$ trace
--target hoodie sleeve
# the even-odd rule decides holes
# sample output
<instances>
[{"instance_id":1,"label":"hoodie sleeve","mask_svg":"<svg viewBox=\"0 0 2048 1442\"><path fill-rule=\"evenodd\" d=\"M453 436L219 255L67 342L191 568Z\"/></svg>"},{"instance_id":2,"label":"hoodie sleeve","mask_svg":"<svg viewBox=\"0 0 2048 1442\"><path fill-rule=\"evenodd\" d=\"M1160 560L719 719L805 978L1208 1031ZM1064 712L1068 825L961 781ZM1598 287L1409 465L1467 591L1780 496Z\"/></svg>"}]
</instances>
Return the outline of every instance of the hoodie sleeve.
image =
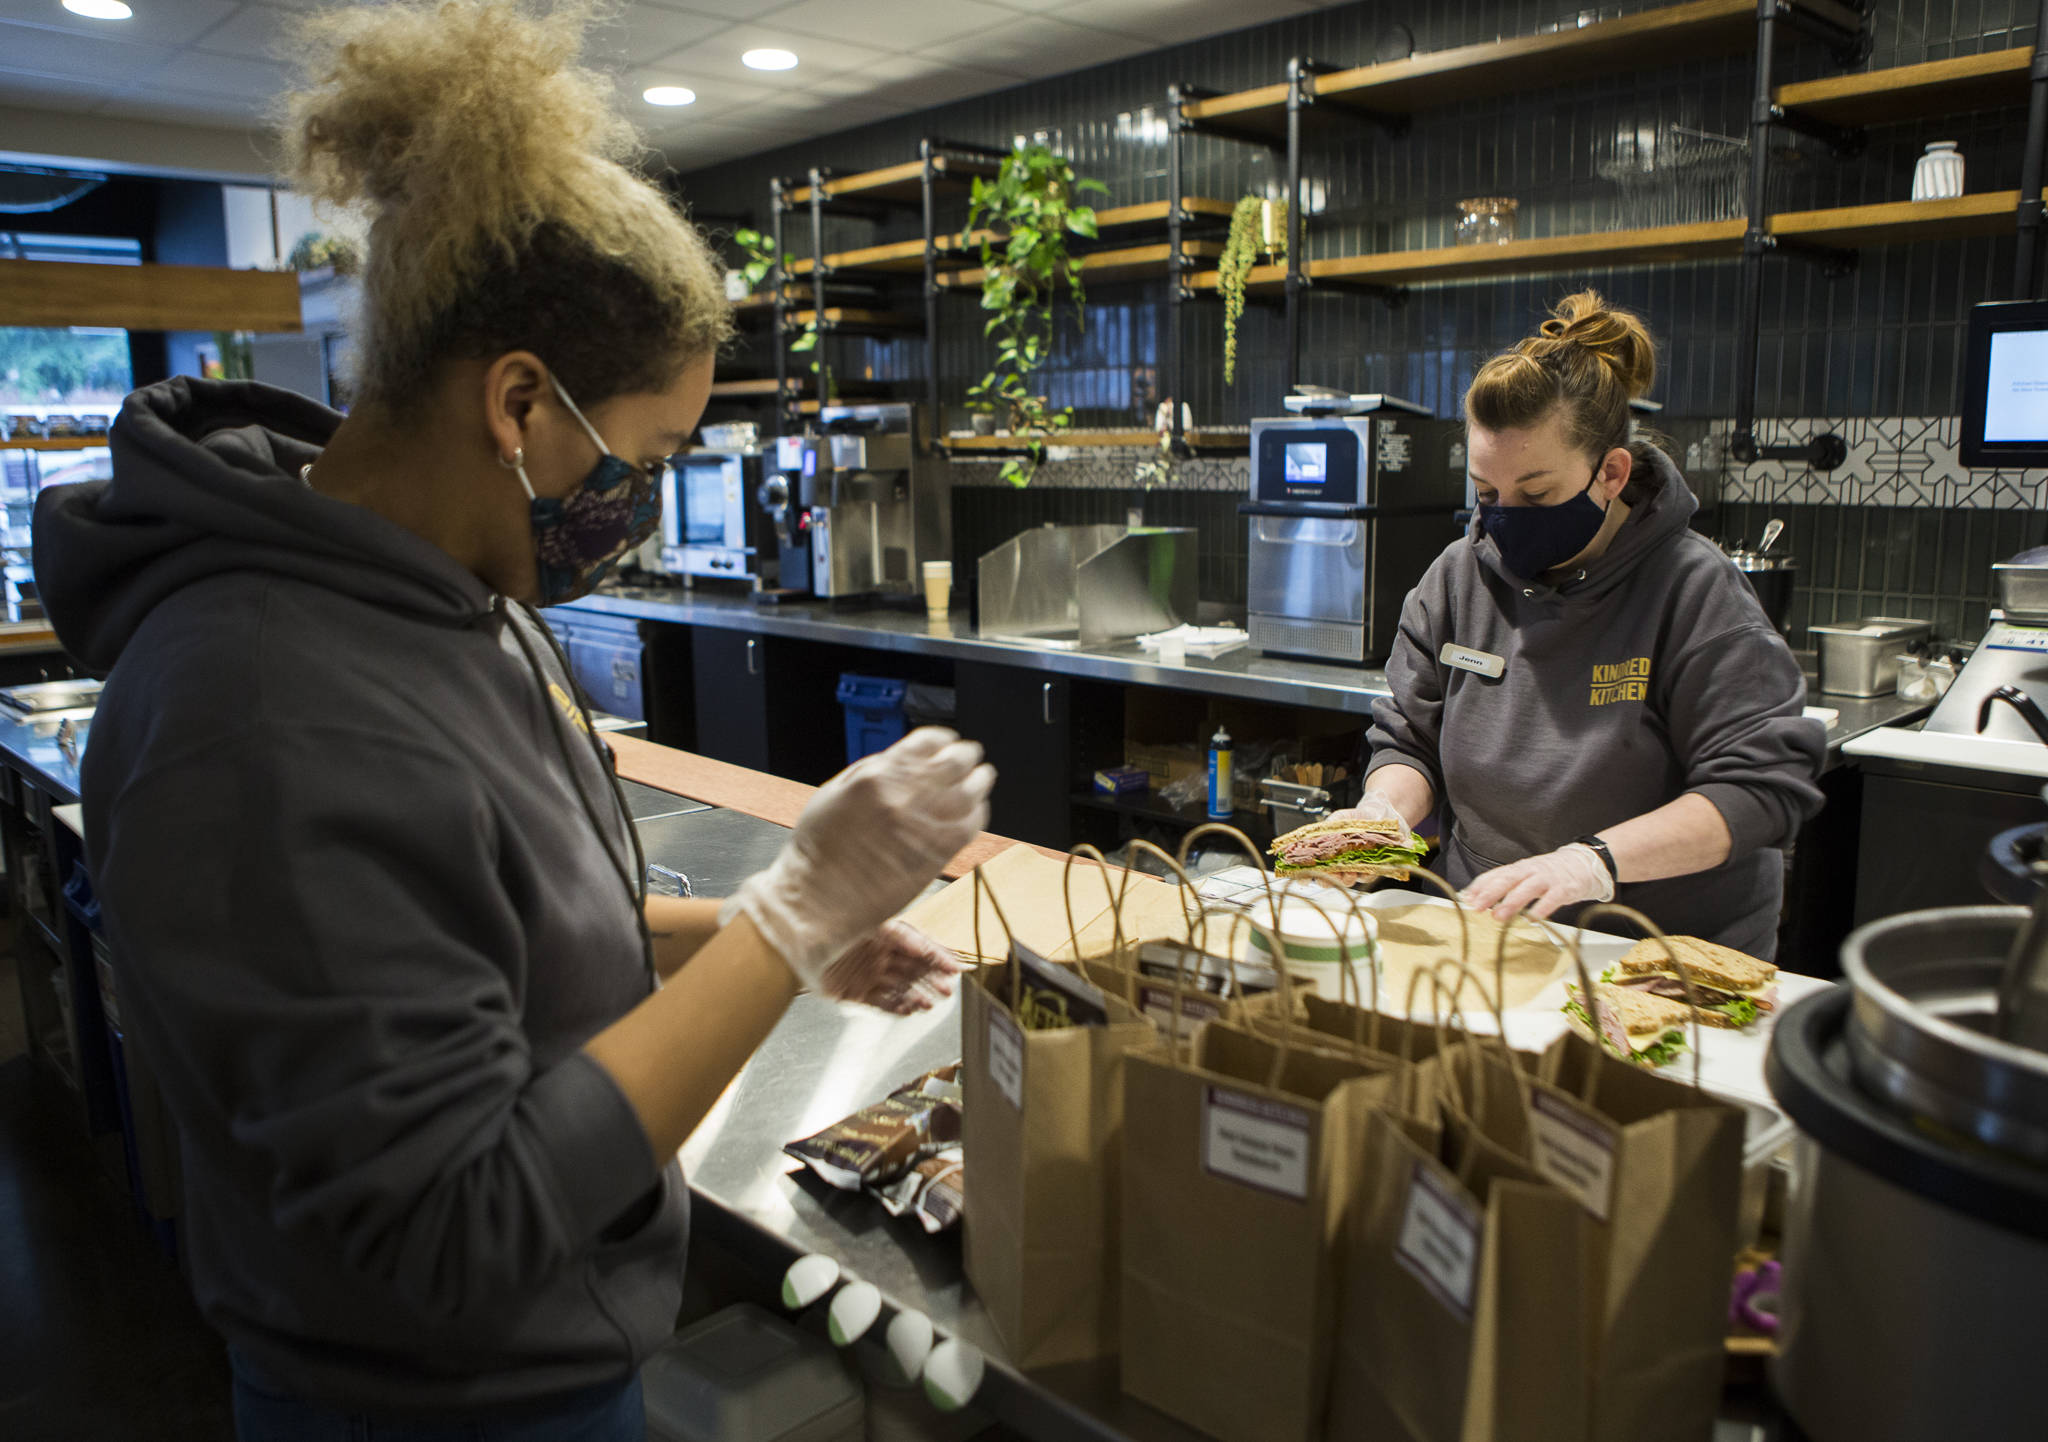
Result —
<instances>
[{"instance_id":1,"label":"hoodie sleeve","mask_svg":"<svg viewBox=\"0 0 2048 1442\"><path fill-rule=\"evenodd\" d=\"M1369 783L1372 772L1390 763L1408 764L1427 776L1440 803L1444 793L1440 749L1444 694L1437 633L1440 611L1431 600L1442 601L1444 565L1439 560L1409 594L1404 602L1397 635L1385 665L1391 696L1374 700L1366 776Z\"/></svg>"},{"instance_id":2,"label":"hoodie sleeve","mask_svg":"<svg viewBox=\"0 0 2048 1442\"><path fill-rule=\"evenodd\" d=\"M607 1073L580 1051L540 1069L520 1025L526 944L515 907L495 871L494 816L468 769L432 751L352 727L300 725L220 738L137 776L107 808L99 869L124 973L145 1011L151 1053L181 1109L216 1119L229 1167L261 1178L278 1231L310 1251L331 1256L425 1315L445 1320L476 1314L588 1252L607 1225L654 1187L660 1170L634 1112Z\"/></svg>"},{"instance_id":3,"label":"hoodie sleeve","mask_svg":"<svg viewBox=\"0 0 2048 1442\"><path fill-rule=\"evenodd\" d=\"M1669 673L1666 712L1672 745L1683 768L1685 789L1708 799L1722 815L1732 836L1731 860L1761 848L1788 845L1802 822L1819 811L1823 798L1816 781L1825 755L1825 727L1801 714L1805 698L1804 678L1784 642L1763 624L1743 624L1683 653Z\"/></svg>"}]
</instances>

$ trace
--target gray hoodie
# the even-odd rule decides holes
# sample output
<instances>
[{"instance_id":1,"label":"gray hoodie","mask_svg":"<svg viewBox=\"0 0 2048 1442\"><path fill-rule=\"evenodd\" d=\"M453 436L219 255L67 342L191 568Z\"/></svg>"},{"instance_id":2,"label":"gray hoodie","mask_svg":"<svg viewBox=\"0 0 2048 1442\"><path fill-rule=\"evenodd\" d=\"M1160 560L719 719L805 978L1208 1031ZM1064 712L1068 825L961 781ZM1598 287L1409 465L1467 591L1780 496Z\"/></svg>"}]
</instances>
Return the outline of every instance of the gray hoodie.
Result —
<instances>
[{"instance_id":1,"label":"gray hoodie","mask_svg":"<svg viewBox=\"0 0 2048 1442\"><path fill-rule=\"evenodd\" d=\"M158 1075L181 1140L192 1283L204 1313L267 1382L304 1399L424 1415L487 1408L622 1380L674 1327L688 1213L679 1167L656 1158L626 1098L580 1046L650 992L632 885L628 826L543 628L429 543L369 511L318 495L298 479L340 420L308 400L264 386L174 379L130 396L113 431L114 480L44 493L34 523L36 574L66 649L108 679L81 773L86 829L129 1029Z\"/></svg>"},{"instance_id":2,"label":"gray hoodie","mask_svg":"<svg viewBox=\"0 0 2048 1442\"><path fill-rule=\"evenodd\" d=\"M1407 599L1387 671L1394 696L1375 703L1369 770L1403 761L1430 776L1448 823L1443 870L1460 887L1486 869L1545 852L1695 792L1712 802L1727 823L1734 844L1727 862L1701 874L1618 887L1617 900L1642 910L1669 933L1702 937L1766 958L1773 956L1783 881L1782 848L1822 803L1816 780L1825 751L1824 728L1801 715L1805 692L1799 667L1738 571L1712 543L1687 528L1698 503L1667 456L1652 448L1647 457L1662 483L1635 505L1604 554L1555 586L1512 576L1478 525L1439 556ZM1440 660L1446 643L1500 657L1506 666L1497 680Z\"/></svg>"}]
</instances>

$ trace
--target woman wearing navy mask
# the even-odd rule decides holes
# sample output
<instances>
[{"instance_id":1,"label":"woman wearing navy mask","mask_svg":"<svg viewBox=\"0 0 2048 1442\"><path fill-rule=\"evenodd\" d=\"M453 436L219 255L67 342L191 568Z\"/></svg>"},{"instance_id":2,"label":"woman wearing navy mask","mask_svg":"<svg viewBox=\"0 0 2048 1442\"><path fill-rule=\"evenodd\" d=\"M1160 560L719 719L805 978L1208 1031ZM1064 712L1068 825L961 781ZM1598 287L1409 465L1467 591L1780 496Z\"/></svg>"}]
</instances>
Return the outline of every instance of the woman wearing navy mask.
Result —
<instances>
[{"instance_id":1,"label":"woman wearing navy mask","mask_svg":"<svg viewBox=\"0 0 2048 1442\"><path fill-rule=\"evenodd\" d=\"M113 432L114 479L45 493L36 523L37 573L62 641L108 680L82 773L87 832L130 1034L157 1075L181 1139L188 1267L202 1311L229 1343L241 1442L387 1437L413 1442L628 1442L643 1435L638 1365L671 1335L680 1301L688 1202L675 1153L802 987L907 1013L949 989L954 959L893 917L981 827L992 776L975 745L925 729L820 788L781 854L726 904L645 896L635 832L560 654L534 608L582 595L657 522L659 470L695 429L730 320L719 266L699 233L627 161L635 148L603 78L577 65L587 7L492 0L400 0L306 18L294 49L308 72L285 129L297 188L371 215L357 351L361 401L348 417L270 387L174 379L130 397Z\"/></svg>"},{"instance_id":2,"label":"woman wearing navy mask","mask_svg":"<svg viewBox=\"0 0 2048 1442\"><path fill-rule=\"evenodd\" d=\"M1638 318L1586 291L1563 300L1537 334L1482 366L1467 394L1468 467L1479 504L1470 532L1443 552L1408 598L1387 670L1392 696L1375 704L1363 814L1397 814L1411 827L1436 814L1444 822L1441 868L1471 903L1505 919L1524 907L1540 918L1612 898L1639 908L1670 933L1698 936L1768 959L1775 951L1785 846L1822 800L1815 782L1824 752L1824 728L1804 717L1801 669L1738 573L1714 544L1687 528L1698 503L1668 456L1632 432L1629 400L1646 393L1655 375L1654 342Z\"/></svg>"}]
</instances>

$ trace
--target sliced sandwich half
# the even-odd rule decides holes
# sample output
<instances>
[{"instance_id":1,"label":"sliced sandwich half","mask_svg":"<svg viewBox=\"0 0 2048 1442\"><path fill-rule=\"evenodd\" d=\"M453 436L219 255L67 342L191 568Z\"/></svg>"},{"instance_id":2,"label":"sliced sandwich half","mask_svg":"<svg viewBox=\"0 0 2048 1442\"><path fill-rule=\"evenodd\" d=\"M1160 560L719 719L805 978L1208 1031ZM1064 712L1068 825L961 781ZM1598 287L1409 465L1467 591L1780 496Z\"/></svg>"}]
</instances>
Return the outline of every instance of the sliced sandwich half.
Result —
<instances>
[{"instance_id":1,"label":"sliced sandwich half","mask_svg":"<svg viewBox=\"0 0 2048 1442\"><path fill-rule=\"evenodd\" d=\"M1277 837L1270 845L1276 875L1315 875L1344 883L1376 877L1407 880L1410 867L1421 863L1426 849L1399 820L1329 820L1312 823Z\"/></svg>"},{"instance_id":2,"label":"sliced sandwich half","mask_svg":"<svg viewBox=\"0 0 2048 1442\"><path fill-rule=\"evenodd\" d=\"M1671 937L1668 944L1690 975L1702 1023L1726 1029L1740 1029L1776 1008L1776 966L1725 946L1690 937ZM1639 942L1602 975L1601 980L1626 988L1685 1003L1688 994L1663 946L1651 939Z\"/></svg>"},{"instance_id":3,"label":"sliced sandwich half","mask_svg":"<svg viewBox=\"0 0 2048 1442\"><path fill-rule=\"evenodd\" d=\"M1605 1046L1611 1053L1645 1067L1661 1067L1676 1059L1686 1048L1687 1005L1640 989L1595 983L1596 1017L1589 1014L1578 988L1568 985L1564 1012L1581 1033Z\"/></svg>"}]
</instances>

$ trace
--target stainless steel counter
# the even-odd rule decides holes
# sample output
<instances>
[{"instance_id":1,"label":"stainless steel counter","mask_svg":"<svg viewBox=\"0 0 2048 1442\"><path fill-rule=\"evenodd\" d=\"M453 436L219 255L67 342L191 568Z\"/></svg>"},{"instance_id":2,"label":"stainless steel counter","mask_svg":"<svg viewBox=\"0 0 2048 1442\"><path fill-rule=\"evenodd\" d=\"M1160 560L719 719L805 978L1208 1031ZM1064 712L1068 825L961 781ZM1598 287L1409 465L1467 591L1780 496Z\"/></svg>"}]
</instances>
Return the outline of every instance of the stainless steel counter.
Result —
<instances>
[{"instance_id":1,"label":"stainless steel counter","mask_svg":"<svg viewBox=\"0 0 2048 1442\"><path fill-rule=\"evenodd\" d=\"M761 606L740 593L705 594L667 589L626 589L596 593L565 608L640 619L1002 664L1130 685L1150 686L1369 715L1373 699L1391 694L1384 670L1261 656L1246 648L1216 659L1189 657L1183 666L1161 666L1134 644L1068 650L981 638L970 629L962 612L942 622L928 619L921 611L875 606L836 609L822 602ZM1925 714L1931 704L1880 697L1866 700L1821 695L1808 675L1809 704L1839 710L1840 720L1828 733L1828 766L1838 765L1842 743L1882 726L1901 724Z\"/></svg>"},{"instance_id":2,"label":"stainless steel counter","mask_svg":"<svg viewBox=\"0 0 2048 1442\"><path fill-rule=\"evenodd\" d=\"M62 754L56 739L60 721L57 715L31 720L19 717L10 708L0 707L0 750L14 769L25 774L62 805L79 800L78 768Z\"/></svg>"}]
</instances>

